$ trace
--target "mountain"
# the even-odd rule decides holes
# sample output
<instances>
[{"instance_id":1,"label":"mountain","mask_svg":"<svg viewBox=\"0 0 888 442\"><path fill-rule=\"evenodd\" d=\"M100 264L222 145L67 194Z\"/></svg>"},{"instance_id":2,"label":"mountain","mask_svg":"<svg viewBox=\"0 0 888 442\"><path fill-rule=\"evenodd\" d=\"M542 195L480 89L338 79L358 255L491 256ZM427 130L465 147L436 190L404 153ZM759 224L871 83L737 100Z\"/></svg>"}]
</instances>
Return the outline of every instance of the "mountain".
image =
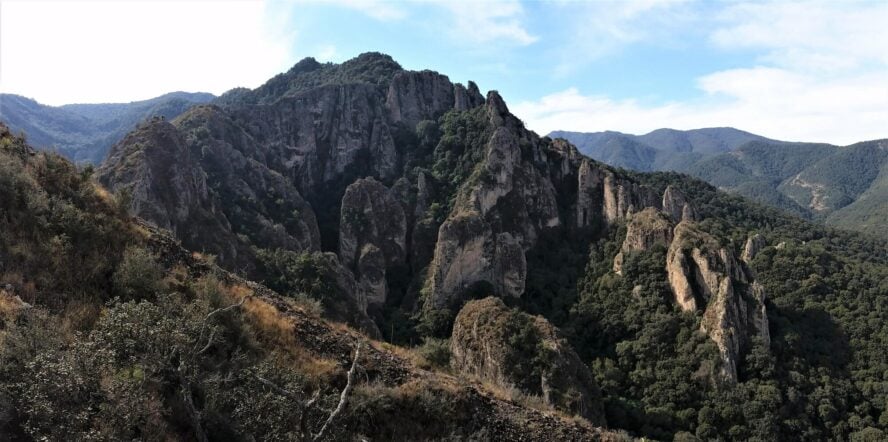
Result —
<instances>
[{"instance_id":1,"label":"mountain","mask_svg":"<svg viewBox=\"0 0 888 442\"><path fill-rule=\"evenodd\" d=\"M160 438L167 440L352 440L354 435L382 440L425 440L445 436L455 439L612 440L618 435L547 411L528 398L511 397L507 389L460 379L432 367L421 352L374 341L345 326L320 318L318 301L283 295L220 268L206 257L186 251L168 232L127 215L127 198L107 193L88 172L54 153L36 151L0 123L0 193L16 197L0 199L0 283L0 440L136 440ZM335 411L342 398L347 398L348 407Z\"/></svg>"},{"instance_id":2,"label":"mountain","mask_svg":"<svg viewBox=\"0 0 888 442\"><path fill-rule=\"evenodd\" d=\"M31 99L11 94L0 94L0 120L5 121L12 131L27 133L31 144L39 148L56 150L74 161L97 164L101 162L111 145L117 142L139 122L151 116L175 117L194 104L208 102L214 99L214 95L202 93L172 92L152 99L127 103L87 104L72 104L55 107L41 104Z\"/></svg>"},{"instance_id":3,"label":"mountain","mask_svg":"<svg viewBox=\"0 0 888 442\"><path fill-rule=\"evenodd\" d=\"M640 171L675 171L689 174L724 189L807 218L826 222L839 227L866 232L888 238L885 224L877 221L885 213L885 183L886 157L885 140L863 142L843 147L820 143L793 143L771 140L732 128L714 128L688 131L661 129L639 136L610 132L586 133L555 131L550 136L564 138L578 145L583 152L608 164Z\"/></svg>"},{"instance_id":4,"label":"mountain","mask_svg":"<svg viewBox=\"0 0 888 442\"><path fill-rule=\"evenodd\" d=\"M582 153L611 165L641 171L668 170L681 170L686 165L707 156L731 151L750 141L774 141L763 137L733 128L710 128L682 131L671 129L659 129L644 135L634 135L611 131L589 133L562 131L551 132L548 136L555 138L564 138L577 146Z\"/></svg>"},{"instance_id":5,"label":"mountain","mask_svg":"<svg viewBox=\"0 0 888 442\"><path fill-rule=\"evenodd\" d=\"M0 218L0 274L10 282L2 312L12 312L0 330L0 412L2 429L34 438L134 439L149 433L171 439L317 439L328 427L331 440L618 440L632 436L665 440L883 439L888 428L885 345L888 340L888 245L883 240L818 225L728 193L684 174L625 171L591 159L565 140L542 137L524 127L495 90L483 95L475 83L459 84L436 72L406 70L385 54L367 53L337 65L306 59L256 89L231 91L212 104L195 106L174 119L150 118L114 145L102 167L78 169L53 154L33 154L12 136L1 145L17 154L0 162L4 209L13 215Z\"/></svg>"}]
</instances>

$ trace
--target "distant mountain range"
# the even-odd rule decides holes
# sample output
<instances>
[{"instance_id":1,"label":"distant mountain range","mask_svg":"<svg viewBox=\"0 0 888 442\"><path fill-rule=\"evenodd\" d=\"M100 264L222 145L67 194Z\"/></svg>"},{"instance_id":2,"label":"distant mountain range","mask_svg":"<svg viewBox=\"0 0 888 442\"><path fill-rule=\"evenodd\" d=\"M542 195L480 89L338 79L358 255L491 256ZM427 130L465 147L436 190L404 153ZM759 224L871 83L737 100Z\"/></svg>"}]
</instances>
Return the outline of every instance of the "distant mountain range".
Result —
<instances>
[{"instance_id":1,"label":"distant mountain range","mask_svg":"<svg viewBox=\"0 0 888 442\"><path fill-rule=\"evenodd\" d=\"M195 104L210 102L216 96L204 93L173 92L151 99L127 103L71 104L56 107L42 104L32 99L12 94L0 94L0 120L5 121L13 132L26 132L30 144L41 149L55 150L76 162L99 163L103 160L109 148L135 127L137 123L151 116L174 118Z\"/></svg>"},{"instance_id":2,"label":"distant mountain range","mask_svg":"<svg viewBox=\"0 0 888 442\"><path fill-rule=\"evenodd\" d=\"M733 128L707 128L686 131L659 129L644 135L635 135L613 132L588 133L556 131L548 135L554 138L564 138L577 146L585 154L611 165L639 171L678 171L703 179L721 188L811 219L821 220L837 226L871 233L888 238L888 176L888 140L867 141L843 147L820 143L794 143L774 140Z\"/></svg>"}]
</instances>

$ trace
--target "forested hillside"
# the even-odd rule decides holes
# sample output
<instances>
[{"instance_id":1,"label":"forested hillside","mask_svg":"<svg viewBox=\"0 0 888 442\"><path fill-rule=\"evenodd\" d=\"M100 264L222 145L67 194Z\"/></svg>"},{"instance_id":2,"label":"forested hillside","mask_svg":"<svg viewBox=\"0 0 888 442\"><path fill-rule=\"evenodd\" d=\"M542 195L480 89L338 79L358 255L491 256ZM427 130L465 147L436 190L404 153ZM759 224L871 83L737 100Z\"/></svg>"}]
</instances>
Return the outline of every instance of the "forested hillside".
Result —
<instances>
[{"instance_id":1,"label":"forested hillside","mask_svg":"<svg viewBox=\"0 0 888 442\"><path fill-rule=\"evenodd\" d=\"M803 217L847 229L861 231L887 239L886 223L878 221L888 216L884 180L888 163L888 143L883 140L863 142L844 147L820 143L792 143L776 141L730 128L714 128L688 131L661 129L645 135L637 136L615 132L583 133L558 131L551 133L551 137L562 137L577 145L584 154L611 165L638 171L674 171L690 174L720 188Z\"/></svg>"},{"instance_id":2,"label":"forested hillside","mask_svg":"<svg viewBox=\"0 0 888 442\"><path fill-rule=\"evenodd\" d=\"M78 168L52 154L35 153L8 133L3 140L3 205L0 275L11 283L4 293L0 380L1 430L25 440L71 436L137 440L151 435L200 440L354 439L407 440L615 440L639 437L661 440L884 440L888 424L888 245L881 239L826 227L723 191L686 174L631 172L591 160L565 140L539 136L525 127L495 90L483 95L473 82L462 85L432 71L407 71L386 55L371 52L338 65L305 60L255 90L236 90L171 120L148 120L117 143L100 169ZM756 166L768 173L801 174L792 161ZM860 191L864 177L843 183L845 196Z\"/></svg>"},{"instance_id":3,"label":"forested hillside","mask_svg":"<svg viewBox=\"0 0 888 442\"><path fill-rule=\"evenodd\" d=\"M14 131L27 133L30 144L38 148L56 151L73 161L97 164L104 159L108 149L141 121L153 115L171 119L195 104L208 102L215 98L212 94L200 93L173 92L152 99L128 103L84 104L71 104L55 107L41 104L31 99L11 94L0 94L0 118Z\"/></svg>"}]
</instances>

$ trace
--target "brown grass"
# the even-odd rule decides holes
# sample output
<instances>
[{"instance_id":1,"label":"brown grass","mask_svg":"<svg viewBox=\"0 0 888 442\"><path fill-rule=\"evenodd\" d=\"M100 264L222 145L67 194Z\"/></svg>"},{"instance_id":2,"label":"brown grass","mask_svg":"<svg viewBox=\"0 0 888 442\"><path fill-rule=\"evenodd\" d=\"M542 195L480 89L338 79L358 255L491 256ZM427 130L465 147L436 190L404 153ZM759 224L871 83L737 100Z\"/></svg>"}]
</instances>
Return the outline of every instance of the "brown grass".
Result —
<instances>
[{"instance_id":1,"label":"brown grass","mask_svg":"<svg viewBox=\"0 0 888 442\"><path fill-rule=\"evenodd\" d=\"M296 338L296 328L293 320L285 316L274 306L256 297L246 300L244 307L249 325L254 331L256 336L263 347L276 349L291 362L294 367L309 377L316 379L328 379L341 369L336 361L311 355L298 342ZM228 288L235 300L252 294L252 290L243 286L233 286Z\"/></svg>"}]
</instances>

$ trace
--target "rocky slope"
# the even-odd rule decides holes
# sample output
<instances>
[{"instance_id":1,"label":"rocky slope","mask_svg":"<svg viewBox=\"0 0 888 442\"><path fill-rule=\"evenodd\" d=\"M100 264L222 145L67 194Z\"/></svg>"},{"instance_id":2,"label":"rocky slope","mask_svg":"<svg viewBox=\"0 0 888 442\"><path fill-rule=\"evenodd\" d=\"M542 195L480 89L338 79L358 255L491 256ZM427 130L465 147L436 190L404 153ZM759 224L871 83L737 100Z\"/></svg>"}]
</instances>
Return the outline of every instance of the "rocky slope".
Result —
<instances>
[{"instance_id":1,"label":"rocky slope","mask_svg":"<svg viewBox=\"0 0 888 442\"><path fill-rule=\"evenodd\" d=\"M737 260L730 249L721 247L713 237L701 231L691 222L682 221L675 227L673 240L669 247L666 265L670 285L675 297L675 302L684 312L703 312L701 328L717 345L721 358L720 376L722 381L736 384L738 368L744 352L748 352L754 338L761 338L761 344L766 350L771 345L764 290L742 261ZM751 240L748 256L754 256L755 245L759 240Z\"/></svg>"},{"instance_id":2,"label":"rocky slope","mask_svg":"<svg viewBox=\"0 0 888 442\"><path fill-rule=\"evenodd\" d=\"M214 253L223 266L252 273L255 249L312 252L320 249L338 252L338 262L327 261L327 268L335 269L337 285L353 301L336 316L366 329L368 324L350 311L355 308L382 321L395 307L409 314L419 311L426 328L434 334L449 335L451 322L466 300L487 295L518 299L524 294L528 272L526 255L545 231L594 231L630 221L623 253L642 250L659 241L668 242L672 235L663 225L691 223L697 216L687 197L671 185L662 192L579 154L571 144L540 137L524 127L494 90L483 99L474 83L465 88L436 73L404 71L386 55L366 54L340 65L322 65L306 60L262 87L220 100L223 106L198 106L170 123L153 121L116 146L98 174L111 189L132 188L134 213L171 230L190 248ZM739 319L733 318L706 325L711 336L744 335L745 329L733 331ZM719 290L720 280L699 296L719 302L732 294ZM729 352L725 343L726 365L733 365L739 350ZM697 309L684 293L678 303L687 310ZM738 283L750 283L732 268ZM622 253L614 264L619 271Z\"/></svg>"},{"instance_id":3,"label":"rocky slope","mask_svg":"<svg viewBox=\"0 0 888 442\"><path fill-rule=\"evenodd\" d=\"M154 223L128 217L117 201L71 163L53 154L37 153L0 124L0 190L16 198L0 200L2 235L0 250L0 440L53 440L80 439L139 440L149 435L170 440L297 439L316 436L322 440L437 440L441 438L509 440L615 440L617 435L545 409L541 411L472 380L420 368L412 351L373 340L346 326L320 318L310 303L300 302L220 268L202 256L182 248L181 243ZM346 392L347 401L324 438L317 433L338 402L347 382L356 384ZM361 372L354 381L345 374L353 363ZM179 144L166 139L164 147Z\"/></svg>"},{"instance_id":4,"label":"rocky slope","mask_svg":"<svg viewBox=\"0 0 888 442\"><path fill-rule=\"evenodd\" d=\"M495 90L482 96L475 85L460 86L435 73L405 71L387 55L365 54L339 65L305 60L255 90L231 91L214 105L197 107L169 123L182 146L160 149L133 142L121 143L116 151L166 155L177 151L205 176L207 195L192 211L212 214L238 241L235 255L217 245L179 235L188 246L215 254L223 267L250 275L285 293L317 299L327 316L393 342L408 343L432 337L451 340L459 313L470 300L493 296L516 308L541 315L560 330L600 385L608 424L635 429L645 435L668 440L679 430L694 431L701 439L751 437L765 431L753 411L767 409L762 399L751 409L740 427L722 431L710 412L727 394L756 398L765 382L775 382L785 390L826 388L798 385L807 381L772 366L779 360L817 378L818 360L798 355L800 336L823 332L835 350L827 357L832 375L847 382L839 327L810 328L817 314L798 311L804 303L780 303L800 293L818 293L812 300L857 290L835 278L827 289L817 278L799 274L779 278L763 260L777 260L778 269L832 262L826 257L801 258L792 266L774 257L787 253L834 254L850 264L884 255L881 246L826 230L729 196L700 182L673 173L641 174L612 168L586 157L567 141L542 137L526 129ZM115 177L149 176L150 165L172 163L124 154L104 164L98 174L112 189L141 186ZM178 207L152 191L132 208ZM757 233L775 243L788 242L783 248L767 247L753 239L744 260L742 243ZM847 275L846 264L832 264L817 273ZM858 291L875 297L882 286L872 281ZM859 395L873 405L881 402L861 385ZM722 422L739 422L728 410L717 409ZM583 408L554 398L567 412L581 412ZM800 410L817 399L813 394L798 399ZM533 361L537 346L529 345L520 352ZM813 434L824 434L827 424L813 424ZM844 327L858 327L833 310ZM544 396L543 388L532 385L524 390ZM542 333L542 326L517 337ZM459 341L450 345L459 354Z\"/></svg>"}]
</instances>

